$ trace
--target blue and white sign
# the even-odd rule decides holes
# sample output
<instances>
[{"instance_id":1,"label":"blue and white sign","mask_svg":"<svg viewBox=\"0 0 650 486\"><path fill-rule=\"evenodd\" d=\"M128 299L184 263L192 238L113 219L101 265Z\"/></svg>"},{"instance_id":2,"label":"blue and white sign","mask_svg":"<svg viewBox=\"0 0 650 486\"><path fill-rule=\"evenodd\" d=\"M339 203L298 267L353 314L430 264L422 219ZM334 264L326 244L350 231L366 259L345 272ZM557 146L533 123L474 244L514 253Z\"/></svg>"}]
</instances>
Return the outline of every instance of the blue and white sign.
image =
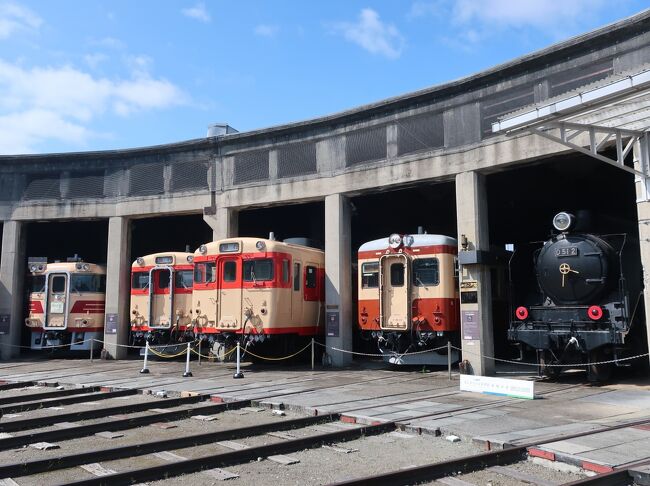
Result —
<instances>
[{"instance_id":1,"label":"blue and white sign","mask_svg":"<svg viewBox=\"0 0 650 486\"><path fill-rule=\"evenodd\" d=\"M489 377L460 374L460 390L464 391L511 397L526 399L534 399L534 382L530 381L511 379Z\"/></svg>"}]
</instances>

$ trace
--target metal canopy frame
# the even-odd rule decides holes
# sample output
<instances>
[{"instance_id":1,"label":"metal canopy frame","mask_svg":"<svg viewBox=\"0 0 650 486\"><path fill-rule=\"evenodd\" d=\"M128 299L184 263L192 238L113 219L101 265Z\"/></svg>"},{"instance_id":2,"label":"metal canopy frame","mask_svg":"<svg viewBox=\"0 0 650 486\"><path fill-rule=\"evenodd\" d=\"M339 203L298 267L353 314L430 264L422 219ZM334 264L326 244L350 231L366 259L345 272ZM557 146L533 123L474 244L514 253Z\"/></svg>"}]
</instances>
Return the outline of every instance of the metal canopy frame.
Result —
<instances>
[{"instance_id":1,"label":"metal canopy frame","mask_svg":"<svg viewBox=\"0 0 650 486\"><path fill-rule=\"evenodd\" d=\"M650 68L597 88L571 95L566 98L522 111L518 114L507 116L492 124L492 132L510 135L525 131L542 137L635 175L637 182L643 182L637 201L650 201L650 168L648 128L650 124ZM625 166L625 159L635 148L635 168ZM602 152L613 144L617 147L614 155ZM588 140L587 144L576 143L577 137ZM582 121L586 118L596 118L596 123ZM628 128L627 125L640 125L641 129L637 127ZM605 125L608 121L612 126Z\"/></svg>"}]
</instances>

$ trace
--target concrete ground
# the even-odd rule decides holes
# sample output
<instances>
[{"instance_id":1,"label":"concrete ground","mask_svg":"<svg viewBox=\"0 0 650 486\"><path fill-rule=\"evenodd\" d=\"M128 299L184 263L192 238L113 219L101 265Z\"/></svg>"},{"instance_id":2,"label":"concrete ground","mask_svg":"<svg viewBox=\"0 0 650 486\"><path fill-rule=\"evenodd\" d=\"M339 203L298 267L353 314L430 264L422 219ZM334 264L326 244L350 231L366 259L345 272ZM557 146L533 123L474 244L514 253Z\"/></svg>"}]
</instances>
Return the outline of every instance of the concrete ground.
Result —
<instances>
[{"instance_id":1,"label":"concrete ground","mask_svg":"<svg viewBox=\"0 0 650 486\"><path fill-rule=\"evenodd\" d=\"M525 400L459 391L458 375L454 373L450 381L446 371L425 372L412 369L389 369L376 362L342 369L243 365L244 379L233 379L234 364L191 362L193 377L183 378L185 363L178 361L149 361L150 374L141 374L142 361L136 360L114 361L61 359L47 360L39 359L0 363L0 380L8 382L25 381L76 386L102 386L112 389L137 388L146 393L164 392L169 396L179 396L184 392L208 394L216 401L253 400L257 406L283 409L299 414L342 413L344 422L369 424L396 420L405 433L439 436L457 435L463 441L488 449L535 443L529 454L545 462L560 461L582 470L601 472L630 463L650 460L650 381L629 379L614 385L595 387L582 382L580 375L570 376L558 382L539 381L535 383L536 400ZM557 438L614 425L622 425L634 421L645 422L616 431L563 440ZM533 376L507 370L507 376L530 380Z\"/></svg>"}]
</instances>

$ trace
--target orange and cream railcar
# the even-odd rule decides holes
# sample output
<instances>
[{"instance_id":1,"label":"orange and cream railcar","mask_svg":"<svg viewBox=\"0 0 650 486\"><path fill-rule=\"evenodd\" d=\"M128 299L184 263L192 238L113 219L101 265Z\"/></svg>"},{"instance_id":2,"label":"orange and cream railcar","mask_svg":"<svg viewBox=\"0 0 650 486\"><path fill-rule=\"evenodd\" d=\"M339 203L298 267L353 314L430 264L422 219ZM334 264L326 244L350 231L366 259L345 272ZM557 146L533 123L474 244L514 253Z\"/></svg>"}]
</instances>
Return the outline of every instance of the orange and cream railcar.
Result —
<instances>
[{"instance_id":1,"label":"orange and cream railcar","mask_svg":"<svg viewBox=\"0 0 650 486\"><path fill-rule=\"evenodd\" d=\"M290 350L302 340L324 334L324 251L287 240L283 242L267 239L243 237L212 242L201 245L194 255L195 269L193 299L195 331L201 339L226 350L238 341L246 346L267 341L272 350L279 351L284 347ZM307 240L295 239L302 243Z\"/></svg>"},{"instance_id":2,"label":"orange and cream railcar","mask_svg":"<svg viewBox=\"0 0 650 486\"><path fill-rule=\"evenodd\" d=\"M25 322L31 333L30 349L55 349L60 346L65 350L78 351L91 349L91 339L103 339L105 312L106 267L81 261L74 257L67 262L47 263L44 259L28 260L29 311Z\"/></svg>"},{"instance_id":3,"label":"orange and cream railcar","mask_svg":"<svg viewBox=\"0 0 650 486\"><path fill-rule=\"evenodd\" d=\"M193 254L185 252L167 252L147 255L139 258L132 264L131 279L131 340L134 345L144 345L146 340L151 344L165 344L192 339L191 330L187 328L191 323L192 289L193 285Z\"/></svg>"},{"instance_id":4,"label":"orange and cream railcar","mask_svg":"<svg viewBox=\"0 0 650 486\"><path fill-rule=\"evenodd\" d=\"M379 349L387 361L396 364L447 364L446 350L425 352L446 345L448 341L458 344L460 327L457 267L457 239L442 235L427 234L407 235L394 234L389 237L368 242L360 246L358 254L358 322L363 338L376 340Z\"/></svg>"}]
</instances>

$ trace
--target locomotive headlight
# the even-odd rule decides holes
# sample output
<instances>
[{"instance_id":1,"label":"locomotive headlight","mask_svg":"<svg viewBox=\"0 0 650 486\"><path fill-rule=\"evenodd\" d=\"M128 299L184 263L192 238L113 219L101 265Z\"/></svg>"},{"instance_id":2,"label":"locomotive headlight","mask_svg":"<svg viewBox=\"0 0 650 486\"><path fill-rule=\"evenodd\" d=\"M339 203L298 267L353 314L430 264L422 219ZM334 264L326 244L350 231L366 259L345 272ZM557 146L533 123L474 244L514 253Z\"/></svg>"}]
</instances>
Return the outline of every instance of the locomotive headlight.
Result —
<instances>
[{"instance_id":1,"label":"locomotive headlight","mask_svg":"<svg viewBox=\"0 0 650 486\"><path fill-rule=\"evenodd\" d=\"M411 235L404 235L403 239L405 247L410 247L413 245L414 241L414 237Z\"/></svg>"},{"instance_id":2,"label":"locomotive headlight","mask_svg":"<svg viewBox=\"0 0 650 486\"><path fill-rule=\"evenodd\" d=\"M190 263L192 263L194 258L192 255L188 255L190 256L187 256L187 261Z\"/></svg>"},{"instance_id":3,"label":"locomotive headlight","mask_svg":"<svg viewBox=\"0 0 650 486\"><path fill-rule=\"evenodd\" d=\"M138 257L136 260L137 264L142 266L145 263L143 258L142 257Z\"/></svg>"},{"instance_id":4,"label":"locomotive headlight","mask_svg":"<svg viewBox=\"0 0 650 486\"><path fill-rule=\"evenodd\" d=\"M257 249L261 251L262 250L264 249L265 245L265 243L264 242L260 240L261 241L257 241L255 246L256 246Z\"/></svg>"},{"instance_id":5,"label":"locomotive headlight","mask_svg":"<svg viewBox=\"0 0 650 486\"><path fill-rule=\"evenodd\" d=\"M394 249L398 248L401 244L402 243L402 239L400 235L395 233L390 235L388 240L389 244L390 247Z\"/></svg>"},{"instance_id":6,"label":"locomotive headlight","mask_svg":"<svg viewBox=\"0 0 650 486\"><path fill-rule=\"evenodd\" d=\"M565 212L561 212L554 216L553 221L553 226L559 231L568 231L574 222L574 217L570 214Z\"/></svg>"},{"instance_id":7,"label":"locomotive headlight","mask_svg":"<svg viewBox=\"0 0 650 486\"><path fill-rule=\"evenodd\" d=\"M202 244L199 248L199 252L202 254L206 254L207 253L207 249L206 245Z\"/></svg>"}]
</instances>

